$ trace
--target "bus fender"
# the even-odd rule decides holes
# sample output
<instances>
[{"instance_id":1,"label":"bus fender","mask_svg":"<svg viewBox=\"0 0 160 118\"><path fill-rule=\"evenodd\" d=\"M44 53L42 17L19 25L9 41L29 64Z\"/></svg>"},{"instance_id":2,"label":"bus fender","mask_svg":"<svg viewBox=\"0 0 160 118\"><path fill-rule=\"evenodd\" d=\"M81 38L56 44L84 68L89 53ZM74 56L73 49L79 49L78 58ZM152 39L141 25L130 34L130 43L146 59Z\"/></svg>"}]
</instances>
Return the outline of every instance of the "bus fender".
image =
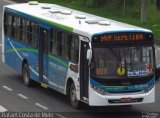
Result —
<instances>
[{"instance_id":1,"label":"bus fender","mask_svg":"<svg viewBox=\"0 0 160 118\"><path fill-rule=\"evenodd\" d=\"M69 93L69 90L72 83L74 83L74 82L72 78L68 78L67 81L66 86L65 93L68 97Z\"/></svg>"}]
</instances>

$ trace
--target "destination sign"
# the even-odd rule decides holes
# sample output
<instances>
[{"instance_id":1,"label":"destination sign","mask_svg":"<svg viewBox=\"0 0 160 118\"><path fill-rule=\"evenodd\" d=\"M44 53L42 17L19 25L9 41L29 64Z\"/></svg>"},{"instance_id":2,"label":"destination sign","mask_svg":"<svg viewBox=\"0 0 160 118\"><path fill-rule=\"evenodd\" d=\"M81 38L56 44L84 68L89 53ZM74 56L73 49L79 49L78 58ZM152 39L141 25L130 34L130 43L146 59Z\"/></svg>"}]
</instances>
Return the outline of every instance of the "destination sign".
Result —
<instances>
[{"instance_id":1,"label":"destination sign","mask_svg":"<svg viewBox=\"0 0 160 118\"><path fill-rule=\"evenodd\" d=\"M93 42L101 43L110 42L121 42L136 41L144 41L153 39L153 35L149 33L150 34L146 33L113 33L111 34L104 34L96 36L93 38Z\"/></svg>"},{"instance_id":2,"label":"destination sign","mask_svg":"<svg viewBox=\"0 0 160 118\"><path fill-rule=\"evenodd\" d=\"M122 41L135 40L141 40L139 41L144 40L144 34L139 34L141 33L137 34L127 34L129 35L123 34L117 34L103 35L100 37L101 42L115 41Z\"/></svg>"}]
</instances>

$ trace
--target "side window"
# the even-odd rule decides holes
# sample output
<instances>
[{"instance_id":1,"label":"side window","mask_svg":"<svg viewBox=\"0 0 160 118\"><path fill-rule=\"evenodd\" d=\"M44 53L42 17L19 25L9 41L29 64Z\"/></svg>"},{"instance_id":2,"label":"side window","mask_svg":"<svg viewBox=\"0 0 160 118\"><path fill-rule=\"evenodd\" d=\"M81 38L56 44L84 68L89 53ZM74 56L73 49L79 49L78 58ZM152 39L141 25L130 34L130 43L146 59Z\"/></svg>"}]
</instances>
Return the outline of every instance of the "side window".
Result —
<instances>
[{"instance_id":1,"label":"side window","mask_svg":"<svg viewBox=\"0 0 160 118\"><path fill-rule=\"evenodd\" d=\"M35 48L38 48L38 38L39 28L38 24L35 23L27 20L25 19L19 18L21 17L14 16L8 13L5 13L4 16L4 31L5 35L8 35L6 36L16 39L14 40L19 40L25 43L30 45Z\"/></svg>"},{"instance_id":2,"label":"side window","mask_svg":"<svg viewBox=\"0 0 160 118\"><path fill-rule=\"evenodd\" d=\"M56 54L57 56L58 52L58 31L53 29L52 31L51 29L51 34L50 45L50 49L49 49L52 54Z\"/></svg>"},{"instance_id":3,"label":"side window","mask_svg":"<svg viewBox=\"0 0 160 118\"><path fill-rule=\"evenodd\" d=\"M62 32L60 31L58 31L58 35L57 46L57 52L58 50L57 54L60 56L62 56Z\"/></svg>"},{"instance_id":4,"label":"side window","mask_svg":"<svg viewBox=\"0 0 160 118\"><path fill-rule=\"evenodd\" d=\"M22 22L22 41L27 44L31 44L30 35L30 22L26 20L23 19Z\"/></svg>"},{"instance_id":5,"label":"side window","mask_svg":"<svg viewBox=\"0 0 160 118\"><path fill-rule=\"evenodd\" d=\"M17 17L13 16L12 25L12 37L15 38L16 38L16 18Z\"/></svg>"},{"instance_id":6,"label":"side window","mask_svg":"<svg viewBox=\"0 0 160 118\"><path fill-rule=\"evenodd\" d=\"M33 22L31 22L31 37L30 38L32 47L37 48L38 48L38 36L39 28L37 24Z\"/></svg>"},{"instance_id":7,"label":"side window","mask_svg":"<svg viewBox=\"0 0 160 118\"><path fill-rule=\"evenodd\" d=\"M6 13L5 12L4 19L4 31L5 35L9 36L10 37L11 37L12 31L11 29L12 25L12 16L10 14Z\"/></svg>"},{"instance_id":8,"label":"side window","mask_svg":"<svg viewBox=\"0 0 160 118\"><path fill-rule=\"evenodd\" d=\"M21 39L20 38L20 18L19 18L15 16L13 16L13 25L12 29L13 33L13 38L17 40Z\"/></svg>"},{"instance_id":9,"label":"side window","mask_svg":"<svg viewBox=\"0 0 160 118\"><path fill-rule=\"evenodd\" d=\"M79 55L79 39L78 35L72 35L66 32L58 31L54 29L52 29L51 32L50 44L49 51L53 54L60 56L61 56L66 59L70 60L75 63L78 63Z\"/></svg>"},{"instance_id":10,"label":"side window","mask_svg":"<svg viewBox=\"0 0 160 118\"><path fill-rule=\"evenodd\" d=\"M23 18L22 23L22 41L25 42L25 39L27 35L26 32L26 22Z\"/></svg>"},{"instance_id":11,"label":"side window","mask_svg":"<svg viewBox=\"0 0 160 118\"><path fill-rule=\"evenodd\" d=\"M68 33L63 32L61 35L61 37L62 43L61 41L62 49L62 57L67 58L65 59L69 59L69 55L68 50L69 52L68 45Z\"/></svg>"},{"instance_id":12,"label":"side window","mask_svg":"<svg viewBox=\"0 0 160 118\"><path fill-rule=\"evenodd\" d=\"M72 35L70 41L71 39L70 43L71 41L71 52L70 53L71 61L78 63L79 55L79 37L76 35Z\"/></svg>"},{"instance_id":13,"label":"side window","mask_svg":"<svg viewBox=\"0 0 160 118\"><path fill-rule=\"evenodd\" d=\"M4 16L4 22L3 20L4 26L4 34L7 35L8 27L9 13L8 15L5 11Z\"/></svg>"}]
</instances>

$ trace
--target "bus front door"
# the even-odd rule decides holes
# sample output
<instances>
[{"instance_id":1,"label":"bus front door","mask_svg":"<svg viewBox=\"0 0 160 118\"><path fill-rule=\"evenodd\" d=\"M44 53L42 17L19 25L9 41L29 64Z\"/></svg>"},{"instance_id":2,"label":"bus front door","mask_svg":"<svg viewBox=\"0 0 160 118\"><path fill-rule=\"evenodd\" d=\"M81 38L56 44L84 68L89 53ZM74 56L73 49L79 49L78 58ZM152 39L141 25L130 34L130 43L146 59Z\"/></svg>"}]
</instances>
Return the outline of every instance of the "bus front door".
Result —
<instances>
[{"instance_id":1,"label":"bus front door","mask_svg":"<svg viewBox=\"0 0 160 118\"><path fill-rule=\"evenodd\" d=\"M39 78L41 83L45 83L45 85L48 85L47 76L48 78L48 42L49 34L49 30L42 28L40 28L40 32L39 43L39 57L38 61L39 71Z\"/></svg>"},{"instance_id":2,"label":"bus front door","mask_svg":"<svg viewBox=\"0 0 160 118\"><path fill-rule=\"evenodd\" d=\"M89 44L87 42L81 41L81 47L80 62L80 66L81 64L80 69L80 96L81 100L83 100L87 101L88 97L88 92L89 78L88 74L89 72L88 61L86 57L88 47L89 49Z\"/></svg>"}]
</instances>

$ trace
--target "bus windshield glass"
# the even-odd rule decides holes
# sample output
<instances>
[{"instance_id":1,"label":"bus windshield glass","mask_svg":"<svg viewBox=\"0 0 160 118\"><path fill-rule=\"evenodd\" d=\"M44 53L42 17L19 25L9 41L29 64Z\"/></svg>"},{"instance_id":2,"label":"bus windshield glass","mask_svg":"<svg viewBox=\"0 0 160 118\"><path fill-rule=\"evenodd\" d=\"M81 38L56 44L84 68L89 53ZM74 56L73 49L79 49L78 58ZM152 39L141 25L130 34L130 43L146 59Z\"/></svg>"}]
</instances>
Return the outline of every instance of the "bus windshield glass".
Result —
<instances>
[{"instance_id":1,"label":"bus windshield glass","mask_svg":"<svg viewBox=\"0 0 160 118\"><path fill-rule=\"evenodd\" d=\"M97 76L105 77L107 78L114 77L112 78L119 77L131 77L146 76L153 75L153 52L153 47L151 46L138 46L136 47L118 47L96 48L96 46L93 50L94 54L91 65L91 69L92 75Z\"/></svg>"}]
</instances>

